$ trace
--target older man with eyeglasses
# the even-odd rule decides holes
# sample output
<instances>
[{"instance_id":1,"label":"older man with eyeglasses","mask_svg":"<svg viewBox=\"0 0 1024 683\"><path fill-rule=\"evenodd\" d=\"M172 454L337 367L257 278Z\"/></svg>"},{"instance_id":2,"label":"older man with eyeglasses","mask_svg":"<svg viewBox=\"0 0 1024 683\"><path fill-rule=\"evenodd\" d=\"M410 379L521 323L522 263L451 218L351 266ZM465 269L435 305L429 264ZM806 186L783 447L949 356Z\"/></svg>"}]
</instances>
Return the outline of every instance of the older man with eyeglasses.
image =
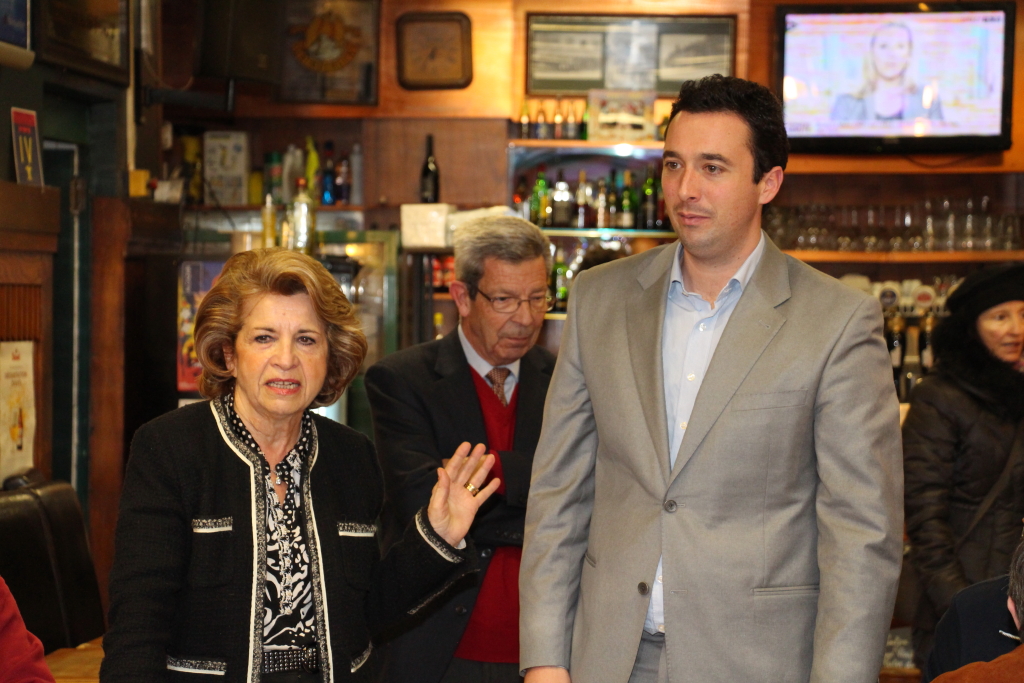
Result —
<instances>
[{"instance_id":1,"label":"older man with eyeglasses","mask_svg":"<svg viewBox=\"0 0 1024 683\"><path fill-rule=\"evenodd\" d=\"M388 356L368 370L365 378L373 414L377 452L386 477L386 502L382 520L385 544L395 541L413 515L428 499L444 458L463 442L484 443L497 458L490 475L502 481L496 495L481 509L469 534L476 544L482 571L460 581L447 595L390 635L387 643L382 681L400 683L519 683L519 602L518 581L525 514L534 452L540 433L544 402L554 364L554 355L535 345L547 311L553 306L548 287L551 253L549 241L535 225L516 217L487 217L459 228L455 243L456 280L449 289L460 314L460 325L448 336Z\"/></svg>"}]
</instances>

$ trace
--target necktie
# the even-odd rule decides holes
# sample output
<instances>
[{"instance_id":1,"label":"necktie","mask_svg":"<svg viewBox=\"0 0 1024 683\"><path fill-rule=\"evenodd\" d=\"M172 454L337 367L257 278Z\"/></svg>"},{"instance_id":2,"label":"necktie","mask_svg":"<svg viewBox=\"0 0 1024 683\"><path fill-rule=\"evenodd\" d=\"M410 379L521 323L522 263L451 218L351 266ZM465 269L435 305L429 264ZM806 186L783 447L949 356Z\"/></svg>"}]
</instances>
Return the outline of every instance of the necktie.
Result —
<instances>
[{"instance_id":1,"label":"necktie","mask_svg":"<svg viewBox=\"0 0 1024 683\"><path fill-rule=\"evenodd\" d=\"M505 381L510 373L509 368L499 367L495 367L487 374L487 378L492 382L492 388L495 394L503 406L508 406L508 401L505 394Z\"/></svg>"}]
</instances>

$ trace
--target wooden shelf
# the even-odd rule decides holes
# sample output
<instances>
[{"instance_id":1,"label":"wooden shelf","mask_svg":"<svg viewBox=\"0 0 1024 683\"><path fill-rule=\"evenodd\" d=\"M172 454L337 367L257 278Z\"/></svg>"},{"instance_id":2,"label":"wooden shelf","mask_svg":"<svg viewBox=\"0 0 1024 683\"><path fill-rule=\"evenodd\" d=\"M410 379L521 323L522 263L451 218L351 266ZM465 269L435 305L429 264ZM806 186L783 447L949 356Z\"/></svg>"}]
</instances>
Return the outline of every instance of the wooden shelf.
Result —
<instances>
[{"instance_id":1,"label":"wooden shelf","mask_svg":"<svg viewBox=\"0 0 1024 683\"><path fill-rule=\"evenodd\" d=\"M549 312L544 315L545 320L559 320L563 321L567 319L567 313L563 312Z\"/></svg>"},{"instance_id":2,"label":"wooden shelf","mask_svg":"<svg viewBox=\"0 0 1024 683\"><path fill-rule=\"evenodd\" d=\"M868 263L891 264L936 263L976 263L1017 261L1024 260L1024 251L991 251L917 252L875 252L871 253L859 252L800 250L786 250L785 253L808 263Z\"/></svg>"},{"instance_id":3,"label":"wooden shelf","mask_svg":"<svg viewBox=\"0 0 1024 683\"><path fill-rule=\"evenodd\" d=\"M434 292L432 297L434 301L452 301L453 299L450 293L446 292Z\"/></svg>"},{"instance_id":4,"label":"wooden shelf","mask_svg":"<svg viewBox=\"0 0 1024 683\"><path fill-rule=\"evenodd\" d=\"M217 212L222 211L237 212L248 211L262 211L264 205L231 205L227 206L205 205L192 205L184 208L187 211ZM364 211L368 208L364 206L348 205L319 205L315 206L315 210L320 211L341 211L360 212ZM282 211L285 207L282 205L275 205L275 210Z\"/></svg>"},{"instance_id":5,"label":"wooden shelf","mask_svg":"<svg viewBox=\"0 0 1024 683\"><path fill-rule=\"evenodd\" d=\"M509 148L547 148L590 149L594 150L613 149L621 145L637 148L653 150L661 150L665 144L661 141L636 141L630 142L624 141L620 142L600 140L561 139L510 139L508 144Z\"/></svg>"},{"instance_id":6,"label":"wooden shelf","mask_svg":"<svg viewBox=\"0 0 1024 683\"><path fill-rule=\"evenodd\" d=\"M546 228L542 228L543 233L550 237L566 237L611 239L617 237L637 238L642 237L661 239L676 239L676 234L671 231L641 230L611 228L607 229Z\"/></svg>"}]
</instances>

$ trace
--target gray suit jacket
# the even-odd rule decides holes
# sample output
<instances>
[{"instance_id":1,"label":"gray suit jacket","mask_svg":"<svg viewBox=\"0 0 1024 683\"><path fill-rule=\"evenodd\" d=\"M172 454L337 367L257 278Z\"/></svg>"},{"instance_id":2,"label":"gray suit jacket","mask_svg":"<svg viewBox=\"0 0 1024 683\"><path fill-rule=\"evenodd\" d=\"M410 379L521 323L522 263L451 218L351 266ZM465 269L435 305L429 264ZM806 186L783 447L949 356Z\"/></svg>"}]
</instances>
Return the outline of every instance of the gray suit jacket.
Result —
<instances>
[{"instance_id":1,"label":"gray suit jacket","mask_svg":"<svg viewBox=\"0 0 1024 683\"><path fill-rule=\"evenodd\" d=\"M752 682L868 683L878 678L902 557L902 466L898 409L878 302L785 255L769 242L725 329L702 384L676 463L670 472L662 370L661 334L675 243L585 272L575 283L533 467L521 575L521 668L552 664L569 668L574 683L627 681L638 646L659 557L663 554L667 660L671 683Z\"/></svg>"}]
</instances>

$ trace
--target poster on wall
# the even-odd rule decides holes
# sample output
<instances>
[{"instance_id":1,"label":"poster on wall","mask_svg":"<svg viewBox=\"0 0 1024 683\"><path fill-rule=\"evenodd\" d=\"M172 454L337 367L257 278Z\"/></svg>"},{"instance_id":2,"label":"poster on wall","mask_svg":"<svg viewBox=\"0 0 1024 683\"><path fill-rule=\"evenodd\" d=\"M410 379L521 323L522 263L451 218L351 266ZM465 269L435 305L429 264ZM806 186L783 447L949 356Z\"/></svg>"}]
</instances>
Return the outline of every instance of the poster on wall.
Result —
<instances>
[{"instance_id":1,"label":"poster on wall","mask_svg":"<svg viewBox=\"0 0 1024 683\"><path fill-rule=\"evenodd\" d=\"M19 470L33 466L36 417L34 387L34 341L16 341L12 342L0 342L0 481Z\"/></svg>"},{"instance_id":2,"label":"poster on wall","mask_svg":"<svg viewBox=\"0 0 1024 683\"><path fill-rule=\"evenodd\" d=\"M286 19L282 37L282 83L279 93L280 99L287 101L358 104L373 105L377 103L378 26L379 0L286 0Z\"/></svg>"},{"instance_id":3,"label":"poster on wall","mask_svg":"<svg viewBox=\"0 0 1024 683\"><path fill-rule=\"evenodd\" d=\"M201 370L197 355L193 336L195 315L203 297L212 287L225 263L221 261L184 261L180 266L178 288L177 345L177 387L179 392L199 392L198 381Z\"/></svg>"},{"instance_id":4,"label":"poster on wall","mask_svg":"<svg viewBox=\"0 0 1024 683\"><path fill-rule=\"evenodd\" d=\"M0 0L0 41L25 50L30 49L30 13L28 0Z\"/></svg>"},{"instance_id":5,"label":"poster on wall","mask_svg":"<svg viewBox=\"0 0 1024 683\"><path fill-rule=\"evenodd\" d=\"M18 184L30 185L42 187L44 185L40 142L37 116L35 111L11 107L12 135L14 147L16 178Z\"/></svg>"}]
</instances>

